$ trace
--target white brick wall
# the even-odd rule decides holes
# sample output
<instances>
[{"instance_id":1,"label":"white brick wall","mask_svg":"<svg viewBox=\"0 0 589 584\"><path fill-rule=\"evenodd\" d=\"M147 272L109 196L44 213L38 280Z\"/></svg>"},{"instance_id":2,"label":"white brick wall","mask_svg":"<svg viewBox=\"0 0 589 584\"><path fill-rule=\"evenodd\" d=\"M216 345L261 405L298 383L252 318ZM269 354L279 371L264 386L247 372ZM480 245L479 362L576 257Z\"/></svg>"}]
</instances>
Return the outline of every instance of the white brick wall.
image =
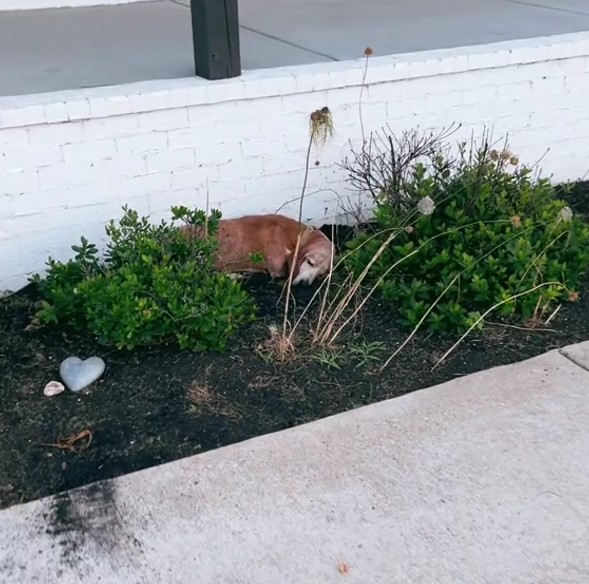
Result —
<instances>
[{"instance_id":1,"label":"white brick wall","mask_svg":"<svg viewBox=\"0 0 589 584\"><path fill-rule=\"evenodd\" d=\"M123 4L143 1L145 0L0 0L0 11L11 10L41 9L48 8L77 7L101 5Z\"/></svg>"},{"instance_id":2,"label":"white brick wall","mask_svg":"<svg viewBox=\"0 0 589 584\"><path fill-rule=\"evenodd\" d=\"M225 216L281 210L294 215L303 178L309 113L326 105L332 110L336 132L332 141L312 157L304 218L314 222L330 221L354 197L339 166L350 140L358 145L361 136L358 107L364 60L246 72L241 78L212 82L195 78L0 99L0 290L20 288L32 272L42 270L48 254L65 259L81 234L101 243L106 221L119 216L124 203L157 220L168 215L170 204L206 205L207 187L211 206L221 208ZM363 97L363 117L366 133L388 124L395 132L410 127L439 128L460 121L464 138L488 125L498 137L509 132L511 145L526 162L542 159L542 168L557 180L583 178L589 167L589 32L472 47L384 57L371 57Z\"/></svg>"}]
</instances>

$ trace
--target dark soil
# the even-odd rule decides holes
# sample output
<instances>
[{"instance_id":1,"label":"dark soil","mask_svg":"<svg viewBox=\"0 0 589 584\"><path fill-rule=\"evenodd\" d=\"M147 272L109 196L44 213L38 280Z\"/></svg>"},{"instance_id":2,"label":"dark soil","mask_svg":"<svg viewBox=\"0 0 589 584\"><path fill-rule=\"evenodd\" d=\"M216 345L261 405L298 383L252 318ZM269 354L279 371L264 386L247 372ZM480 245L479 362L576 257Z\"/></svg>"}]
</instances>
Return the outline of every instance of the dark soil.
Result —
<instances>
[{"instance_id":1,"label":"dark soil","mask_svg":"<svg viewBox=\"0 0 589 584\"><path fill-rule=\"evenodd\" d=\"M589 339L589 279L578 302L565 304L550 324L551 330L525 330L490 324L481 335L468 337L443 365L432 371L431 365L450 347L454 339L417 336L382 374L377 372L381 361L405 339L408 332L399 328L390 307L374 301L368 304L354 330L342 343L332 364L320 352L311 352L304 343L293 360L282 364L256 350L269 338L269 324L280 323L281 307L279 300L282 286L259 276L246 281L260 308L261 319L238 335L226 354L195 354L168 347L122 352L97 347L91 338L70 338L57 331L26 331L36 298L30 287L0 302L0 508L212 449L396 396L494 366L516 362L568 344ZM87 357L95 354L102 356L108 365L104 375L84 394L63 393L51 398L43 396L43 388L49 380L58 380L58 364L69 355ZM387 347L373 364L364 364L352 351L363 342L381 341ZM576 211L589 214L589 184L578 184L569 198ZM76 443L78 451L57 448L57 442L89 429L93 438L87 449L87 437ZM313 289L297 288L296 300L300 306L312 296ZM340 243L350 230L338 230Z\"/></svg>"}]
</instances>

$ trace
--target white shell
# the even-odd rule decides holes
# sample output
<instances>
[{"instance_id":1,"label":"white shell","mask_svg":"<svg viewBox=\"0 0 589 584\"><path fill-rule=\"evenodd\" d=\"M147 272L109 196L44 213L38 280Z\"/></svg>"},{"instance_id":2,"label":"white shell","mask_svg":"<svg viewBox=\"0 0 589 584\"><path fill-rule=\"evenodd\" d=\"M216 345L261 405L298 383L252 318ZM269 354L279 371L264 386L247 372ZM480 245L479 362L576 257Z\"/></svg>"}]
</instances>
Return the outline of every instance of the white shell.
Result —
<instances>
[{"instance_id":1,"label":"white shell","mask_svg":"<svg viewBox=\"0 0 589 584\"><path fill-rule=\"evenodd\" d=\"M57 395L63 392L65 389L64 385L60 382L56 381L49 381L44 388L44 395L50 397Z\"/></svg>"}]
</instances>

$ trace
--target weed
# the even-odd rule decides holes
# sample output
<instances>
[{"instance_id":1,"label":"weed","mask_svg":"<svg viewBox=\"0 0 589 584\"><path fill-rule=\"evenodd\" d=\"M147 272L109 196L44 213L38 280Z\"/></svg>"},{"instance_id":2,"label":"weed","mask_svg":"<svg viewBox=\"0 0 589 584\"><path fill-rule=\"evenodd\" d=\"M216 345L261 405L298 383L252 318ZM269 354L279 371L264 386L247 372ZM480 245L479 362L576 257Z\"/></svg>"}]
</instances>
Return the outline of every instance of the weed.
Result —
<instances>
[{"instance_id":1,"label":"weed","mask_svg":"<svg viewBox=\"0 0 589 584\"><path fill-rule=\"evenodd\" d=\"M380 355L386 350L386 346L383 342L377 341L371 342L364 340L350 345L349 350L351 354L357 361L355 368L366 368L373 365L381 359Z\"/></svg>"},{"instance_id":2,"label":"weed","mask_svg":"<svg viewBox=\"0 0 589 584\"><path fill-rule=\"evenodd\" d=\"M317 352L313 353L312 360L318 364L328 369L338 370L341 369L341 353L333 350L329 350L329 349L325 347L321 347Z\"/></svg>"}]
</instances>

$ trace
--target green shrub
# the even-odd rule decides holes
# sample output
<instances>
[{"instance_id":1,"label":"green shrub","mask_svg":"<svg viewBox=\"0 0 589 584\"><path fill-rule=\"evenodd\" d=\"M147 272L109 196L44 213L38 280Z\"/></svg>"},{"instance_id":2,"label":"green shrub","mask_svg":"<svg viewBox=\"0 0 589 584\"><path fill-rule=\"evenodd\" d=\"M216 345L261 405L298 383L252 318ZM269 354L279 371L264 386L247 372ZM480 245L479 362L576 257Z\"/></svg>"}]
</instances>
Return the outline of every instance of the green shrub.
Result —
<instances>
[{"instance_id":1,"label":"green shrub","mask_svg":"<svg viewBox=\"0 0 589 584\"><path fill-rule=\"evenodd\" d=\"M542 318L556 302L577 299L580 285L589 265L589 227L581 217L574 216L564 201L558 199L549 180L535 177L531 168L519 164L518 158L507 150L494 151L486 138L480 147L472 145L469 152L463 143L456 158L451 158L446 147L435 143L418 157L404 156L405 166L391 178L394 189L381 180L375 198L376 235L364 233L349 244L348 266L357 274L367 266L392 233L397 234L369 270L369 279L378 283L378 289L399 313L404 324L415 327L425 315L423 326L433 332L464 332L492 307L498 305L491 315L519 321ZM362 170L368 177L373 170L357 159L351 167L357 182ZM373 152L372 157L380 155L386 163L386 154Z\"/></svg>"},{"instance_id":2,"label":"green shrub","mask_svg":"<svg viewBox=\"0 0 589 584\"><path fill-rule=\"evenodd\" d=\"M214 270L216 239L212 236L217 228L220 214L214 211L208 218L203 211L190 211L183 207L172 208L173 222L154 225L125 206L124 213L117 226L112 220L106 228L106 234L110 238L103 261L99 261L97 247L83 238L80 246L73 246L75 257L64 264L49 258L46 277L36 275L31 279L37 283L42 299L42 306L36 316L36 321L43 326L52 323L79 332L88 331L97 336L101 343L129 349L134 347L175 341L183 349L203 350L208 349L223 350L229 337L243 324L254 317L254 306L249 296L235 280ZM173 224L174 219L196 226L208 225L210 237L192 238Z\"/></svg>"}]
</instances>

